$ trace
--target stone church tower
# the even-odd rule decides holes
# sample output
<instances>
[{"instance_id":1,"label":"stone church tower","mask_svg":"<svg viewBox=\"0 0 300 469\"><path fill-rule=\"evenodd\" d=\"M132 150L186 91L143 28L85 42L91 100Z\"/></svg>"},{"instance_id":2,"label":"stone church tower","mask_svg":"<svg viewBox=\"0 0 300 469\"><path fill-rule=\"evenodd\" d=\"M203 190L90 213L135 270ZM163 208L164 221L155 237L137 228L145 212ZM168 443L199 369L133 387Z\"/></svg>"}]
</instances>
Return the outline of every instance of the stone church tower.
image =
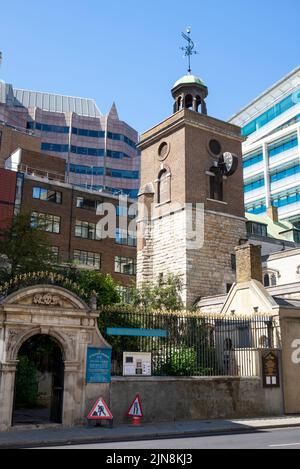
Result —
<instances>
[{"instance_id":1,"label":"stone church tower","mask_svg":"<svg viewBox=\"0 0 300 469\"><path fill-rule=\"evenodd\" d=\"M174 114L142 135L139 147L141 151L141 187L139 195L138 252L137 281L139 285L149 282L161 282L169 274L179 274L184 286L182 294L184 303L189 306L199 297L224 293L235 280L234 257L235 247L246 238L244 207L242 158L240 128L207 115L206 99L208 90L203 81L190 74L176 82L172 90L174 101ZM186 204L192 204L194 219L196 212L196 204L203 204L202 222L204 241L203 245L191 248L187 234L187 213ZM176 209L172 206L180 203Z\"/></svg>"}]
</instances>

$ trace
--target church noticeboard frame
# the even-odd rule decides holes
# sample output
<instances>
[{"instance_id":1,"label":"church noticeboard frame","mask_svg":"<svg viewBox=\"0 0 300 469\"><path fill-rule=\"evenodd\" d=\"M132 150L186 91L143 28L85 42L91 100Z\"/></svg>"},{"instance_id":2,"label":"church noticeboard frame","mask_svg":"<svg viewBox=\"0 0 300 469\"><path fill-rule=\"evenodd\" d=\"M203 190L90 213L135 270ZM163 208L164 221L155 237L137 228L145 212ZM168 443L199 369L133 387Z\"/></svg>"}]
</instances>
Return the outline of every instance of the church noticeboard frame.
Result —
<instances>
[{"instance_id":1,"label":"church noticeboard frame","mask_svg":"<svg viewBox=\"0 0 300 469\"><path fill-rule=\"evenodd\" d=\"M262 354L262 364L263 380L263 384L264 388L276 388L280 387L279 359L276 353L270 351Z\"/></svg>"},{"instance_id":2,"label":"church noticeboard frame","mask_svg":"<svg viewBox=\"0 0 300 469\"><path fill-rule=\"evenodd\" d=\"M112 350L105 348L99 348L87 347L87 356L86 379L86 383L111 383L111 370Z\"/></svg>"}]
</instances>

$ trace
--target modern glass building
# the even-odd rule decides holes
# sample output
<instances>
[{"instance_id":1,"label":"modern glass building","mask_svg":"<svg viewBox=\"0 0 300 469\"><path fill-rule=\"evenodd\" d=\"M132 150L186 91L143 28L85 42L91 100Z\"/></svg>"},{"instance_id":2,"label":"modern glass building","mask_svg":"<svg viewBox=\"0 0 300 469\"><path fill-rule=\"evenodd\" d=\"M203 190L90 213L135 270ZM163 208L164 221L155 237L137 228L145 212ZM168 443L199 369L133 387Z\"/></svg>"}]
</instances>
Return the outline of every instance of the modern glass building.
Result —
<instances>
[{"instance_id":1,"label":"modern glass building","mask_svg":"<svg viewBox=\"0 0 300 469\"><path fill-rule=\"evenodd\" d=\"M16 89L11 85L0 81L0 122L25 130L41 138L41 152L62 157L66 163L66 171L70 183L90 189L103 190L110 192L127 194L132 198L136 198L139 188L140 155L136 148L138 140L138 133L126 123L120 120L114 103L108 115L103 115L93 100L25 90Z\"/></svg>"},{"instance_id":2,"label":"modern glass building","mask_svg":"<svg viewBox=\"0 0 300 469\"><path fill-rule=\"evenodd\" d=\"M270 206L278 207L279 219L289 221L300 228L300 66L270 88L230 119L230 123L242 126L242 132L246 139L243 145L244 184L246 211L253 214L264 214Z\"/></svg>"}]
</instances>

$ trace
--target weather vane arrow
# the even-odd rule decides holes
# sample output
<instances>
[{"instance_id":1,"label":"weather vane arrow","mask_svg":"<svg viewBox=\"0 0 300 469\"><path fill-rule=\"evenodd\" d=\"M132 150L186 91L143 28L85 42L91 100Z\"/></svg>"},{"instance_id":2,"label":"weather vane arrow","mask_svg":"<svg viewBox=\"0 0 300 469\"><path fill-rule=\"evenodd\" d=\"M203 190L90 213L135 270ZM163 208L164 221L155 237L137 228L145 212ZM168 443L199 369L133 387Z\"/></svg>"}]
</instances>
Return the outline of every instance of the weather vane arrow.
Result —
<instances>
[{"instance_id":1,"label":"weather vane arrow","mask_svg":"<svg viewBox=\"0 0 300 469\"><path fill-rule=\"evenodd\" d=\"M187 35L186 33L182 33L182 37L187 41L187 45L185 47L181 47L181 51L182 49L185 53L184 57L188 57L188 63L189 65L188 72L190 75L192 71L191 68L191 56L194 55L198 54L198 52L194 50L195 48L195 44L191 38L191 28L188 28L187 31Z\"/></svg>"}]
</instances>

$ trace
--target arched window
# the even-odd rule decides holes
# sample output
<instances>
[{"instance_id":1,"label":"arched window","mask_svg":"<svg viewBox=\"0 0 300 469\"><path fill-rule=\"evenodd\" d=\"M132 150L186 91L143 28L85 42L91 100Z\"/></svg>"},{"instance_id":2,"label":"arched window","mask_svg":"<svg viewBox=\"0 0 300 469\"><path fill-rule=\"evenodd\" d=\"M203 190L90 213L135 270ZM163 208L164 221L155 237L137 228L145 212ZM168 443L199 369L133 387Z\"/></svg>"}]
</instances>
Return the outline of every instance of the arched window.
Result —
<instances>
[{"instance_id":1,"label":"arched window","mask_svg":"<svg viewBox=\"0 0 300 469\"><path fill-rule=\"evenodd\" d=\"M185 108L190 109L194 108L193 107L193 96L191 95L187 95L185 98Z\"/></svg>"},{"instance_id":2,"label":"arched window","mask_svg":"<svg viewBox=\"0 0 300 469\"><path fill-rule=\"evenodd\" d=\"M171 198L171 176L169 172L165 169L160 172L158 179L158 195L157 200L158 204L161 204L169 202Z\"/></svg>"},{"instance_id":3,"label":"arched window","mask_svg":"<svg viewBox=\"0 0 300 469\"><path fill-rule=\"evenodd\" d=\"M266 272L264 275L264 286L267 287L273 286L277 286L278 282L278 278L279 274L277 274L274 272Z\"/></svg>"},{"instance_id":4,"label":"arched window","mask_svg":"<svg viewBox=\"0 0 300 469\"><path fill-rule=\"evenodd\" d=\"M178 111L182 109L182 97L180 96L177 101L177 109Z\"/></svg>"},{"instance_id":5,"label":"arched window","mask_svg":"<svg viewBox=\"0 0 300 469\"><path fill-rule=\"evenodd\" d=\"M269 274L265 274L264 277L264 285L265 287L269 287L270 285L270 281Z\"/></svg>"},{"instance_id":6,"label":"arched window","mask_svg":"<svg viewBox=\"0 0 300 469\"><path fill-rule=\"evenodd\" d=\"M214 176L210 176L210 198L214 200L221 201L223 201L224 194L223 193L223 177L215 171L214 167L210 169L212 173L215 173Z\"/></svg>"},{"instance_id":7,"label":"arched window","mask_svg":"<svg viewBox=\"0 0 300 469\"><path fill-rule=\"evenodd\" d=\"M196 99L196 111L199 112L199 109L202 105L202 100L200 96L197 96Z\"/></svg>"}]
</instances>

